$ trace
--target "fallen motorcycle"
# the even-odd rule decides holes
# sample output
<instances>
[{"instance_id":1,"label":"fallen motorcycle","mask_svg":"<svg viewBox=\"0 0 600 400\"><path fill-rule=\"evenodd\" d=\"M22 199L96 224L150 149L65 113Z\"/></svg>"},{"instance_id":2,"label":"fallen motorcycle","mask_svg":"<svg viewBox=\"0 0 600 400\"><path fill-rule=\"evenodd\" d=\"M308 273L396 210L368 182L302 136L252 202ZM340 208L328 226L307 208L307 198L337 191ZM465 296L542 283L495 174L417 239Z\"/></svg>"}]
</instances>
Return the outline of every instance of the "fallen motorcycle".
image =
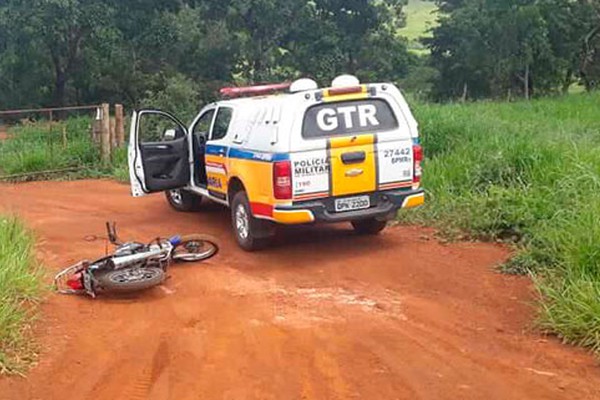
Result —
<instances>
[{"instance_id":1,"label":"fallen motorcycle","mask_svg":"<svg viewBox=\"0 0 600 400\"><path fill-rule=\"evenodd\" d=\"M118 238L115 224L106 223L108 239L116 248L113 253L92 262L85 260L63 270L55 276L54 284L57 291L66 294L87 294L95 298L99 292L130 292L148 289L162 283L166 278L166 271L171 262L194 262L208 259L218 253L218 247L214 238L208 235L196 234L181 236L174 236L168 239L158 238L147 244L135 242L128 242L122 243Z\"/></svg>"}]
</instances>

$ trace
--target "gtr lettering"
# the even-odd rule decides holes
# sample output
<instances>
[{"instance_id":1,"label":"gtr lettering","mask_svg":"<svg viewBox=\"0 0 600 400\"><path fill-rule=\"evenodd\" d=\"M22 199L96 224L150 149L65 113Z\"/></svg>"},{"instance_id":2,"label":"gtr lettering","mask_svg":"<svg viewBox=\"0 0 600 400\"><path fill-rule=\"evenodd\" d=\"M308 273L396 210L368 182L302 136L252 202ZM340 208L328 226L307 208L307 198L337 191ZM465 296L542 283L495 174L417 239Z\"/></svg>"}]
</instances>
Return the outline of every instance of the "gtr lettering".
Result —
<instances>
[{"instance_id":1,"label":"gtr lettering","mask_svg":"<svg viewBox=\"0 0 600 400\"><path fill-rule=\"evenodd\" d=\"M377 110L376 106L371 104L364 104L366 105L352 106L346 106L334 108L325 108L319 111L316 117L319 128L323 131L332 131L340 127L340 122L342 122L347 130L354 128L355 119L353 118L353 114L357 113L358 117L358 123L360 127L375 127L380 125L380 123L376 116Z\"/></svg>"}]
</instances>

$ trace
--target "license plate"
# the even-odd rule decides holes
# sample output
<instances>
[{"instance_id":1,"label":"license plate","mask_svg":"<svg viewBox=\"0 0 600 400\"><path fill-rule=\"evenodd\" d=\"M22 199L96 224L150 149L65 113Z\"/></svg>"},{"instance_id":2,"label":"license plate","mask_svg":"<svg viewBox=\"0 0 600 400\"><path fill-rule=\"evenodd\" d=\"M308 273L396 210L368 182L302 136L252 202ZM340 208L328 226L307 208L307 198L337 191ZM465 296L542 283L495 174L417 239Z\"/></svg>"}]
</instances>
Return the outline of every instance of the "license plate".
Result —
<instances>
[{"instance_id":1,"label":"license plate","mask_svg":"<svg viewBox=\"0 0 600 400\"><path fill-rule=\"evenodd\" d=\"M335 200L335 212L342 212L363 209L370 208L370 200L369 196L356 196L358 197L353 197L338 199Z\"/></svg>"}]
</instances>

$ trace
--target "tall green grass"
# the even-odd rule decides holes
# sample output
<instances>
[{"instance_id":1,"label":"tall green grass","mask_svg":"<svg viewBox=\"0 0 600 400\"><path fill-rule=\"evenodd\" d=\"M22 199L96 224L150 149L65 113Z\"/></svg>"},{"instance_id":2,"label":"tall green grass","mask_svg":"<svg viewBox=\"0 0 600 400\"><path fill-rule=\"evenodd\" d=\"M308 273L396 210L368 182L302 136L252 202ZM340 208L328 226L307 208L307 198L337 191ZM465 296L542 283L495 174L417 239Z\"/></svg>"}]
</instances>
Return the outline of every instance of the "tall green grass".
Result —
<instances>
[{"instance_id":1,"label":"tall green grass","mask_svg":"<svg viewBox=\"0 0 600 400\"><path fill-rule=\"evenodd\" d=\"M32 236L17 219L10 217L0 217L0 373L18 372L28 360L28 356L30 353L26 333L29 325L34 315L35 302L38 298L42 287L40 270L38 269L34 254L34 241Z\"/></svg>"},{"instance_id":2,"label":"tall green grass","mask_svg":"<svg viewBox=\"0 0 600 400\"><path fill-rule=\"evenodd\" d=\"M61 178L70 178L116 176L122 180L124 176L126 153L124 149L117 149L110 164L106 165L101 162L99 146L91 140L91 119L86 117L75 117L66 120L50 124L46 122L15 126L10 129L8 138L0 141L0 176L64 169L74 167L82 168L76 172L72 172L51 176Z\"/></svg>"},{"instance_id":3,"label":"tall green grass","mask_svg":"<svg viewBox=\"0 0 600 400\"><path fill-rule=\"evenodd\" d=\"M424 186L429 193L428 202L421 210L400 215L405 220L437 226L444 234L463 235L479 239L508 241L515 244L516 256L504 266L505 271L532 274L540 295L540 327L557 334L566 341L600 351L600 92L514 103L485 103L442 105L418 104L414 111L419 122L426 156Z\"/></svg>"},{"instance_id":4,"label":"tall green grass","mask_svg":"<svg viewBox=\"0 0 600 400\"><path fill-rule=\"evenodd\" d=\"M91 120L87 118L72 118L63 122L50 124L46 123L39 123L16 127L9 130L9 139L0 141L0 169L2 173L7 175L94 164L99 158L99 152L90 139L90 129Z\"/></svg>"}]
</instances>

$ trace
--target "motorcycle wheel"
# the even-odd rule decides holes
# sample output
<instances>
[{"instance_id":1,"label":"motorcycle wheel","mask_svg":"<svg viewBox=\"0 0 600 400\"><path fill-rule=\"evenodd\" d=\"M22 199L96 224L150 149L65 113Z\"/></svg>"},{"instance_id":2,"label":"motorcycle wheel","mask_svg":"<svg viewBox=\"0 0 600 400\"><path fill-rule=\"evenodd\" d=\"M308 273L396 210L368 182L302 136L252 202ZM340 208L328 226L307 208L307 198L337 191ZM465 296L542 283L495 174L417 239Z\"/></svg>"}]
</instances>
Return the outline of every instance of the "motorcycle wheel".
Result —
<instances>
[{"instance_id":1,"label":"motorcycle wheel","mask_svg":"<svg viewBox=\"0 0 600 400\"><path fill-rule=\"evenodd\" d=\"M174 247L172 257L174 261L193 262L205 260L215 255L219 249L215 238L209 235L199 234L192 234L192 235L181 236L181 242Z\"/></svg>"},{"instance_id":2,"label":"motorcycle wheel","mask_svg":"<svg viewBox=\"0 0 600 400\"><path fill-rule=\"evenodd\" d=\"M105 271L100 271L94 274L94 277L103 290L113 292L130 292L144 290L158 285L164 281L165 275L163 269L154 267L143 268L136 267L132 268L127 268Z\"/></svg>"}]
</instances>

